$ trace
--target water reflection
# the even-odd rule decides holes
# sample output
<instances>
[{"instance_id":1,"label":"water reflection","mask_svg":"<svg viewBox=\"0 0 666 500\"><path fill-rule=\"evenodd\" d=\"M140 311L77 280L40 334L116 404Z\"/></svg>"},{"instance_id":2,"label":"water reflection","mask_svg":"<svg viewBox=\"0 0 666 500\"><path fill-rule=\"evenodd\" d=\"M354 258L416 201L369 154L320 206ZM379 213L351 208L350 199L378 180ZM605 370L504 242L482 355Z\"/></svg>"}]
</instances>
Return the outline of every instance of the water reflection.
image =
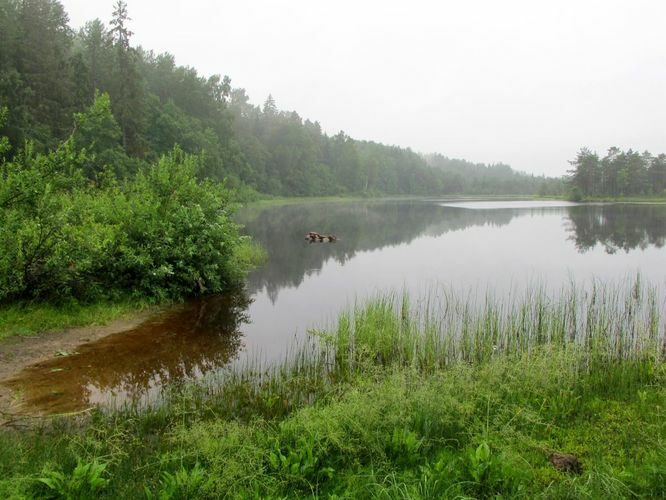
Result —
<instances>
[{"instance_id":1,"label":"water reflection","mask_svg":"<svg viewBox=\"0 0 666 500\"><path fill-rule=\"evenodd\" d=\"M471 226L485 226L498 227L508 224L514 216L530 212L513 210L474 211L461 208L446 208L432 202L418 201L396 201L392 202L370 202L291 205L258 211L249 210L240 217L248 233L269 250L269 263L249 277L248 288L251 293L265 288L274 303L278 293L284 287L298 287L306 276L319 272L326 261L331 260L343 264L360 252L369 251L408 243L421 236L438 236L451 231L459 231ZM306 231L315 231L325 234L336 234L340 238L334 243L310 243L303 240Z\"/></svg>"},{"instance_id":2,"label":"water reflection","mask_svg":"<svg viewBox=\"0 0 666 500\"><path fill-rule=\"evenodd\" d=\"M567 217L569 222L568 229L572 234L569 239L573 241L580 252L585 252L593 248L598 244L602 245L607 253L614 254L619 250L628 251L637 248L644 249L650 246L662 248L666 240L666 205L627 205L619 204L617 205L583 206L568 208Z\"/></svg>"},{"instance_id":3,"label":"water reflection","mask_svg":"<svg viewBox=\"0 0 666 500\"><path fill-rule=\"evenodd\" d=\"M309 204L286 206L260 211L249 211L241 215L241 221L246 227L246 231L270 251L269 264L250 276L248 286L251 293L265 289L274 303L281 288L299 286L307 276L318 273L329 259L343 264L360 252L375 250L407 243L423 236L437 237L453 231L460 231L475 227L499 227L508 225L515 217L541 217L547 215L557 215L564 218L569 236L579 252L586 252L598 244L602 244L608 253L652 246L662 248L666 237L666 205L579 205L563 202L497 202L441 203L421 201L397 201L336 204ZM315 244L314 250L303 238L304 233L311 230L325 234L334 233L340 237L335 244ZM521 252L530 252L531 248L524 248Z\"/></svg>"},{"instance_id":4,"label":"water reflection","mask_svg":"<svg viewBox=\"0 0 666 500\"><path fill-rule=\"evenodd\" d=\"M77 410L100 402L135 403L155 397L164 385L198 377L215 367L222 366L237 356L242 346L241 325L248 321L247 312L250 301L246 293L239 292L183 304L129 331L112 335L78 347L76 354L64 357L57 357L26 369L7 384L21 393L24 406L47 412L54 411L59 412Z\"/></svg>"}]
</instances>

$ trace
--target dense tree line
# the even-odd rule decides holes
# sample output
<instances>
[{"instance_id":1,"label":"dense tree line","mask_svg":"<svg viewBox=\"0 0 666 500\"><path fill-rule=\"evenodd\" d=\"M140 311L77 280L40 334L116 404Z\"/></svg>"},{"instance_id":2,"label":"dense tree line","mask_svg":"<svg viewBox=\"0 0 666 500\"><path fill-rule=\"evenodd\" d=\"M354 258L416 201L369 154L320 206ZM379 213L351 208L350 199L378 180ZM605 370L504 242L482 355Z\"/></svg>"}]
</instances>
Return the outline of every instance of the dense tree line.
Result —
<instances>
[{"instance_id":1,"label":"dense tree line","mask_svg":"<svg viewBox=\"0 0 666 500\"><path fill-rule=\"evenodd\" d=\"M572 166L569 179L572 189L572 197L579 198L586 196L628 196L661 195L666 194L666 154L661 154L654 156L647 152L641 153L631 150L623 151L616 147L611 147L603 158L586 148L581 149L574 160L570 162Z\"/></svg>"},{"instance_id":2,"label":"dense tree line","mask_svg":"<svg viewBox=\"0 0 666 500\"><path fill-rule=\"evenodd\" d=\"M528 193L554 194L559 189L558 182L517 173L505 165L485 166L434 156L426 158L408 149L355 140L341 132L333 136L325 134L319 123L302 119L297 113L280 111L270 95L262 107L251 105L244 89L232 88L229 78L218 75L203 78L195 69L177 65L172 55L155 53L132 45L132 34L126 2L118 1L108 26L98 19L89 22L77 32L70 28L67 14L58 0L0 0L0 105L10 110L2 131L17 152L28 139L37 152L46 153L74 133L77 143L88 152L86 176L94 180L107 165L120 177L132 175L178 145L187 153L202 154L201 176L216 180L227 179L229 186L247 186L264 193L284 195L367 194ZM91 115L84 125L76 115L93 104L99 111L110 106L116 123L115 128Z\"/></svg>"}]
</instances>

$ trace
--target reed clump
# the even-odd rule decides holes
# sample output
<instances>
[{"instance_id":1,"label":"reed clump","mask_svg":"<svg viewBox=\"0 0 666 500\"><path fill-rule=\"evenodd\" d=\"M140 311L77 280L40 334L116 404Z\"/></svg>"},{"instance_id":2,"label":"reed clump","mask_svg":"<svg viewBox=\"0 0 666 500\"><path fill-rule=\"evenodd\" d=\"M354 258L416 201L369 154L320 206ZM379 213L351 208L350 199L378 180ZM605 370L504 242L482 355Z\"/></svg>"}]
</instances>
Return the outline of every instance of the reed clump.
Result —
<instances>
[{"instance_id":1,"label":"reed clump","mask_svg":"<svg viewBox=\"0 0 666 500\"><path fill-rule=\"evenodd\" d=\"M235 369L221 372L195 388L196 398L216 402L217 410L237 415L239 411L273 417L337 392L341 384L379 371L409 369L424 374L431 374L463 363L477 365L499 358L510 359L554 349L570 354L580 372L606 375L607 366L650 365L660 364L666 355L666 328L663 315L664 303L656 287L646 284L638 277L614 285L593 280L588 286L569 285L553 295L545 286L530 287L519 295L515 293L499 297L492 293L460 293L443 287L413 299L405 293L384 293L369 299L340 314L334 330L312 330L307 341L295 346L279 365L264 366L259 358Z\"/></svg>"}]
</instances>

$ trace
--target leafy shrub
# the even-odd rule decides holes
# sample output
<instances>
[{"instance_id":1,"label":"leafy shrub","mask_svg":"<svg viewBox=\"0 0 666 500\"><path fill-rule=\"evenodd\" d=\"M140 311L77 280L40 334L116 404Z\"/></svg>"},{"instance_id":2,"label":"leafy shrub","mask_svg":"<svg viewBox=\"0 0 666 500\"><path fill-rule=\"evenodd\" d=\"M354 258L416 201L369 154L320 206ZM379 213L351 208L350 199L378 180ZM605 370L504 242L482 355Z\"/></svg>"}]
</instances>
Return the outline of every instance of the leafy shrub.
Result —
<instances>
[{"instance_id":1,"label":"leafy shrub","mask_svg":"<svg viewBox=\"0 0 666 500\"><path fill-rule=\"evenodd\" d=\"M242 277L246 261L235 256L246 243L231 218L233 206L230 193L223 185L198 180L199 158L186 155L177 148L154 164L141 169L134 178L119 182L111 172L100 173L95 184L87 182L83 174L88 161L85 150L77 151L71 139L49 154L36 154L29 145L10 162L0 163L0 302L20 299L87 300L128 294L159 299L218 292L230 287Z\"/></svg>"},{"instance_id":2,"label":"leafy shrub","mask_svg":"<svg viewBox=\"0 0 666 500\"><path fill-rule=\"evenodd\" d=\"M220 184L197 181L198 158L184 154L177 148L156 164L140 171L134 180L122 188L112 187L105 203L98 212L103 223L118 228L118 233L108 249L109 257L103 266L98 266L96 272L106 282L120 284L120 289L154 297L177 297L222 291L240 279L243 270L230 265L243 241L238 232L238 225L231 221L232 205L229 192Z\"/></svg>"}]
</instances>

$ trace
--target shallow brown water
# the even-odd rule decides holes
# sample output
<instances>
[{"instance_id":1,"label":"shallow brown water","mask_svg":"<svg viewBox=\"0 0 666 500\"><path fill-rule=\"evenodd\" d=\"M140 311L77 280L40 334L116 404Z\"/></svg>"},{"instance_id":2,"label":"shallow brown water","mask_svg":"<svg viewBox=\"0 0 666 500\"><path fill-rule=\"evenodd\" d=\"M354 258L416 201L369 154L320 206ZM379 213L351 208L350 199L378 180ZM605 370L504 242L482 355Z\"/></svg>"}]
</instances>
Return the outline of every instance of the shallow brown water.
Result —
<instances>
[{"instance_id":1,"label":"shallow brown water","mask_svg":"<svg viewBox=\"0 0 666 500\"><path fill-rule=\"evenodd\" d=\"M9 383L22 396L26 411L59 412L79 410L95 405L145 404L159 399L161 389L171 384L194 380L248 359L261 359L268 363L281 361L296 339L306 338L308 329L332 327L340 311L374 294L387 291L408 292L414 299L439 285L464 291L491 289L499 294L523 290L532 283L545 283L555 292L572 281L581 282L595 278L617 283L639 272L650 282L663 289L666 282L666 205L575 205L563 203L519 202L449 203L436 201L411 201L307 204L246 211L239 216L247 231L269 251L268 262L248 277L246 290L181 305L136 328L79 346L74 355L54 358L24 370ZM337 243L308 243L303 236L309 231L338 235Z\"/></svg>"},{"instance_id":2,"label":"shallow brown water","mask_svg":"<svg viewBox=\"0 0 666 500\"><path fill-rule=\"evenodd\" d=\"M247 319L246 310L250 301L244 293L240 292L180 305L128 331L114 334L78 347L75 352L33 365L8 382L9 386L21 395L24 407L46 413L75 411L97 404L137 404L155 399L164 385L195 379L215 367L224 365L237 356L242 344L240 327Z\"/></svg>"}]
</instances>

